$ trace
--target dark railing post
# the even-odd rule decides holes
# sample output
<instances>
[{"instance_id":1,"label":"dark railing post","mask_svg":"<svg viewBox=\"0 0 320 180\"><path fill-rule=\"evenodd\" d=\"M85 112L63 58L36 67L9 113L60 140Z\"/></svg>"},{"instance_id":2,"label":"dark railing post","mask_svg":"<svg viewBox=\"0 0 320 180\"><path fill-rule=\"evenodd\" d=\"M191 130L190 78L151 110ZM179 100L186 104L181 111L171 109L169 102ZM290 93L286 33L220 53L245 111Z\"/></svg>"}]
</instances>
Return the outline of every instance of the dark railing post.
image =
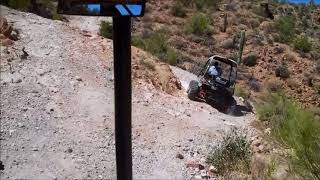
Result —
<instances>
[{"instance_id":1,"label":"dark railing post","mask_svg":"<svg viewBox=\"0 0 320 180\"><path fill-rule=\"evenodd\" d=\"M132 129L131 120L131 101L132 97L131 74L131 17L113 17L113 26L114 70L115 111L115 127L116 149L117 177L118 180L132 180L132 148L131 127Z\"/></svg>"}]
</instances>

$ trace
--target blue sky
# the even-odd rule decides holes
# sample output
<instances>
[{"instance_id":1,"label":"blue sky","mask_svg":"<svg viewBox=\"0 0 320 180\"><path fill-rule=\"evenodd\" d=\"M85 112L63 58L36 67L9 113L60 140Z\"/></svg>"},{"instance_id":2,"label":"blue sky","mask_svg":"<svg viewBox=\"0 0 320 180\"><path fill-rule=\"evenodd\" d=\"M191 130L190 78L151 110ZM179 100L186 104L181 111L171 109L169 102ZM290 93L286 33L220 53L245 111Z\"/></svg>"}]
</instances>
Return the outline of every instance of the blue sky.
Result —
<instances>
[{"instance_id":1,"label":"blue sky","mask_svg":"<svg viewBox=\"0 0 320 180\"><path fill-rule=\"evenodd\" d=\"M92 10L96 10L100 11L100 4L90 4L89 6L88 4L88 9Z\"/></svg>"},{"instance_id":2,"label":"blue sky","mask_svg":"<svg viewBox=\"0 0 320 180\"><path fill-rule=\"evenodd\" d=\"M288 0L289 2L296 3L308 3L311 1L309 0ZM315 0L316 3L320 5L320 0Z\"/></svg>"}]
</instances>

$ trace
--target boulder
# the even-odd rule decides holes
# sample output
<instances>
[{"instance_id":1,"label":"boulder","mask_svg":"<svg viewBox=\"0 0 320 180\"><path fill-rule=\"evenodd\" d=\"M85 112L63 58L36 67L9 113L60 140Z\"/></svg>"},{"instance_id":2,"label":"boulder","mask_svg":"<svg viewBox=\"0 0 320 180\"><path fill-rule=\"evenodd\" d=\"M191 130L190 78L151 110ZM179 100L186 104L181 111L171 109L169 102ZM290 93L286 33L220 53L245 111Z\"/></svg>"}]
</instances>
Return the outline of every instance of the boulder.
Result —
<instances>
[{"instance_id":1,"label":"boulder","mask_svg":"<svg viewBox=\"0 0 320 180\"><path fill-rule=\"evenodd\" d=\"M13 44L14 42L12 40L8 39L4 39L2 40L1 41L1 45L6 46L14 45Z\"/></svg>"},{"instance_id":2,"label":"boulder","mask_svg":"<svg viewBox=\"0 0 320 180\"><path fill-rule=\"evenodd\" d=\"M13 30L10 36L10 39L15 41L19 40L19 33L15 30Z\"/></svg>"},{"instance_id":3,"label":"boulder","mask_svg":"<svg viewBox=\"0 0 320 180\"><path fill-rule=\"evenodd\" d=\"M201 170L205 169L204 165L203 165L198 161L189 161L188 163L187 161L187 165L186 163L187 168L194 168L195 169L196 168L200 170Z\"/></svg>"},{"instance_id":4,"label":"boulder","mask_svg":"<svg viewBox=\"0 0 320 180\"><path fill-rule=\"evenodd\" d=\"M4 29L8 26L8 22L7 22L6 18L2 17L0 17L0 33L2 33Z\"/></svg>"},{"instance_id":5,"label":"boulder","mask_svg":"<svg viewBox=\"0 0 320 180\"><path fill-rule=\"evenodd\" d=\"M13 28L10 24L9 26L3 28L1 32L4 36L9 37L10 37L13 30Z\"/></svg>"}]
</instances>

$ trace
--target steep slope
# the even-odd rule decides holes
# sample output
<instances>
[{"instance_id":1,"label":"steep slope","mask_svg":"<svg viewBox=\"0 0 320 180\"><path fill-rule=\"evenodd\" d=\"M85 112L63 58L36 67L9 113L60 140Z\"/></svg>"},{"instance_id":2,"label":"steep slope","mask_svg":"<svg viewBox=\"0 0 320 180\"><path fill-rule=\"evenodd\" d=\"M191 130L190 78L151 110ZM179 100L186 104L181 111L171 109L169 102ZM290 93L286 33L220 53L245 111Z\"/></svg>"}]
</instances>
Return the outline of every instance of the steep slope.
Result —
<instances>
[{"instance_id":1,"label":"steep slope","mask_svg":"<svg viewBox=\"0 0 320 180\"><path fill-rule=\"evenodd\" d=\"M7 48L1 47L1 160L6 168L1 173L1 179L99 179L114 179L116 175L114 136L113 84L112 41L102 38L92 33L84 32L63 22L45 19L33 14L20 12L1 6L1 15L6 17L19 30L21 39L12 46ZM209 150L208 146L212 145L218 141L226 130L234 127L245 128L254 117L252 113L247 113L242 116L234 117L220 113L208 105L202 103L192 102L187 99L184 90L179 90L180 85L169 66L160 62L148 54L134 48L133 53L134 82L133 103L133 169L135 178L180 179L189 177L185 164L188 160L204 158ZM174 69L174 73L183 77L183 86L189 78L179 69ZM176 158L177 153L181 153L185 159ZM22 55L24 47L27 54Z\"/></svg>"},{"instance_id":2,"label":"steep slope","mask_svg":"<svg viewBox=\"0 0 320 180\"><path fill-rule=\"evenodd\" d=\"M135 35L141 38L146 37L150 34L165 31L168 43L176 51L179 59L176 65L190 72L195 73L200 69L208 57L217 54L231 58L235 58L238 48L238 33L243 30L246 31L246 45L244 49L244 61L251 55L254 55L256 62L251 65L241 65L238 80L242 89L247 89L253 97L259 96L262 90L269 88L269 81L276 81L284 90L286 94L300 102L307 107L320 107L319 97L320 77L319 69L320 65L319 33L320 23L320 7L296 6L292 5L275 3L271 1L237 1L231 0L217 1L200 1L166 0L161 1L151 0L147 2L148 12L145 17L141 18L136 21L136 30ZM294 48L291 41L279 43L279 38L281 33L275 27L275 23L282 17L288 16L295 18L295 27L293 31L298 35L307 36L312 44L313 51L304 53ZM275 70L284 64L287 66L290 73L290 77L282 79L276 76ZM210 31L209 35L202 33L188 33L186 29L194 23L194 28L202 26L205 31ZM273 19L266 17L263 6L263 2L269 2L269 9L272 13ZM202 4L208 2L213 2L217 4L215 7L206 7L198 8ZM204 19L192 22L198 14L202 14ZM226 32L222 31L227 13L226 26Z\"/></svg>"}]
</instances>

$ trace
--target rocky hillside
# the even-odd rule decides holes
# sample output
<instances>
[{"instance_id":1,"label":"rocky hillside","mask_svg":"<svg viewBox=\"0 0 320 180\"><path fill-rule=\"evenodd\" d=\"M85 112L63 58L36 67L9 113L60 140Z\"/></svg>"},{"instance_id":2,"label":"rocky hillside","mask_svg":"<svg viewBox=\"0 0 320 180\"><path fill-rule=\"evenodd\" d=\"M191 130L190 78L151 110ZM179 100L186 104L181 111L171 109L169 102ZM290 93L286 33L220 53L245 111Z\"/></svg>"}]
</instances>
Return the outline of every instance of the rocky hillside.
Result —
<instances>
[{"instance_id":1,"label":"rocky hillside","mask_svg":"<svg viewBox=\"0 0 320 180\"><path fill-rule=\"evenodd\" d=\"M246 31L247 40L244 52L244 61L240 68L238 92L246 92L245 96L257 97L265 89L282 89L290 96L298 100L307 107L320 106L319 96L320 80L320 30L320 6L293 5L262 1L235 1L231 0L225 1L200 1L166 0L160 1L152 0L147 3L147 12L145 17L136 19L136 39L154 40L156 45L158 35L172 48L167 52L157 52L152 49L152 45L141 45L139 40L135 44L152 52L163 60L174 64L191 72L197 72L210 55L217 54L232 58L237 58L239 31Z\"/></svg>"},{"instance_id":2,"label":"rocky hillside","mask_svg":"<svg viewBox=\"0 0 320 180\"><path fill-rule=\"evenodd\" d=\"M11 26L19 35L17 40L11 44L1 45L1 132L1 142L0 179L114 179L116 175L114 137L113 61L112 41L104 38L89 30L84 30L71 23L43 18L34 14L17 11L1 6L1 16L6 18L8 23L3 23ZM154 179L188 179L196 176L204 179L217 176L209 172L209 167L204 162L212 146L222 139L224 132L233 128L248 128L251 121L255 118L254 114L243 110L244 105L239 101L240 112L239 116L232 116L221 113L207 104L187 100L184 86L195 76L178 68L172 68L155 57L137 48L133 48L133 76L134 80L133 103L133 170L135 179L149 178ZM201 162L201 172L195 167Z\"/></svg>"}]
</instances>

